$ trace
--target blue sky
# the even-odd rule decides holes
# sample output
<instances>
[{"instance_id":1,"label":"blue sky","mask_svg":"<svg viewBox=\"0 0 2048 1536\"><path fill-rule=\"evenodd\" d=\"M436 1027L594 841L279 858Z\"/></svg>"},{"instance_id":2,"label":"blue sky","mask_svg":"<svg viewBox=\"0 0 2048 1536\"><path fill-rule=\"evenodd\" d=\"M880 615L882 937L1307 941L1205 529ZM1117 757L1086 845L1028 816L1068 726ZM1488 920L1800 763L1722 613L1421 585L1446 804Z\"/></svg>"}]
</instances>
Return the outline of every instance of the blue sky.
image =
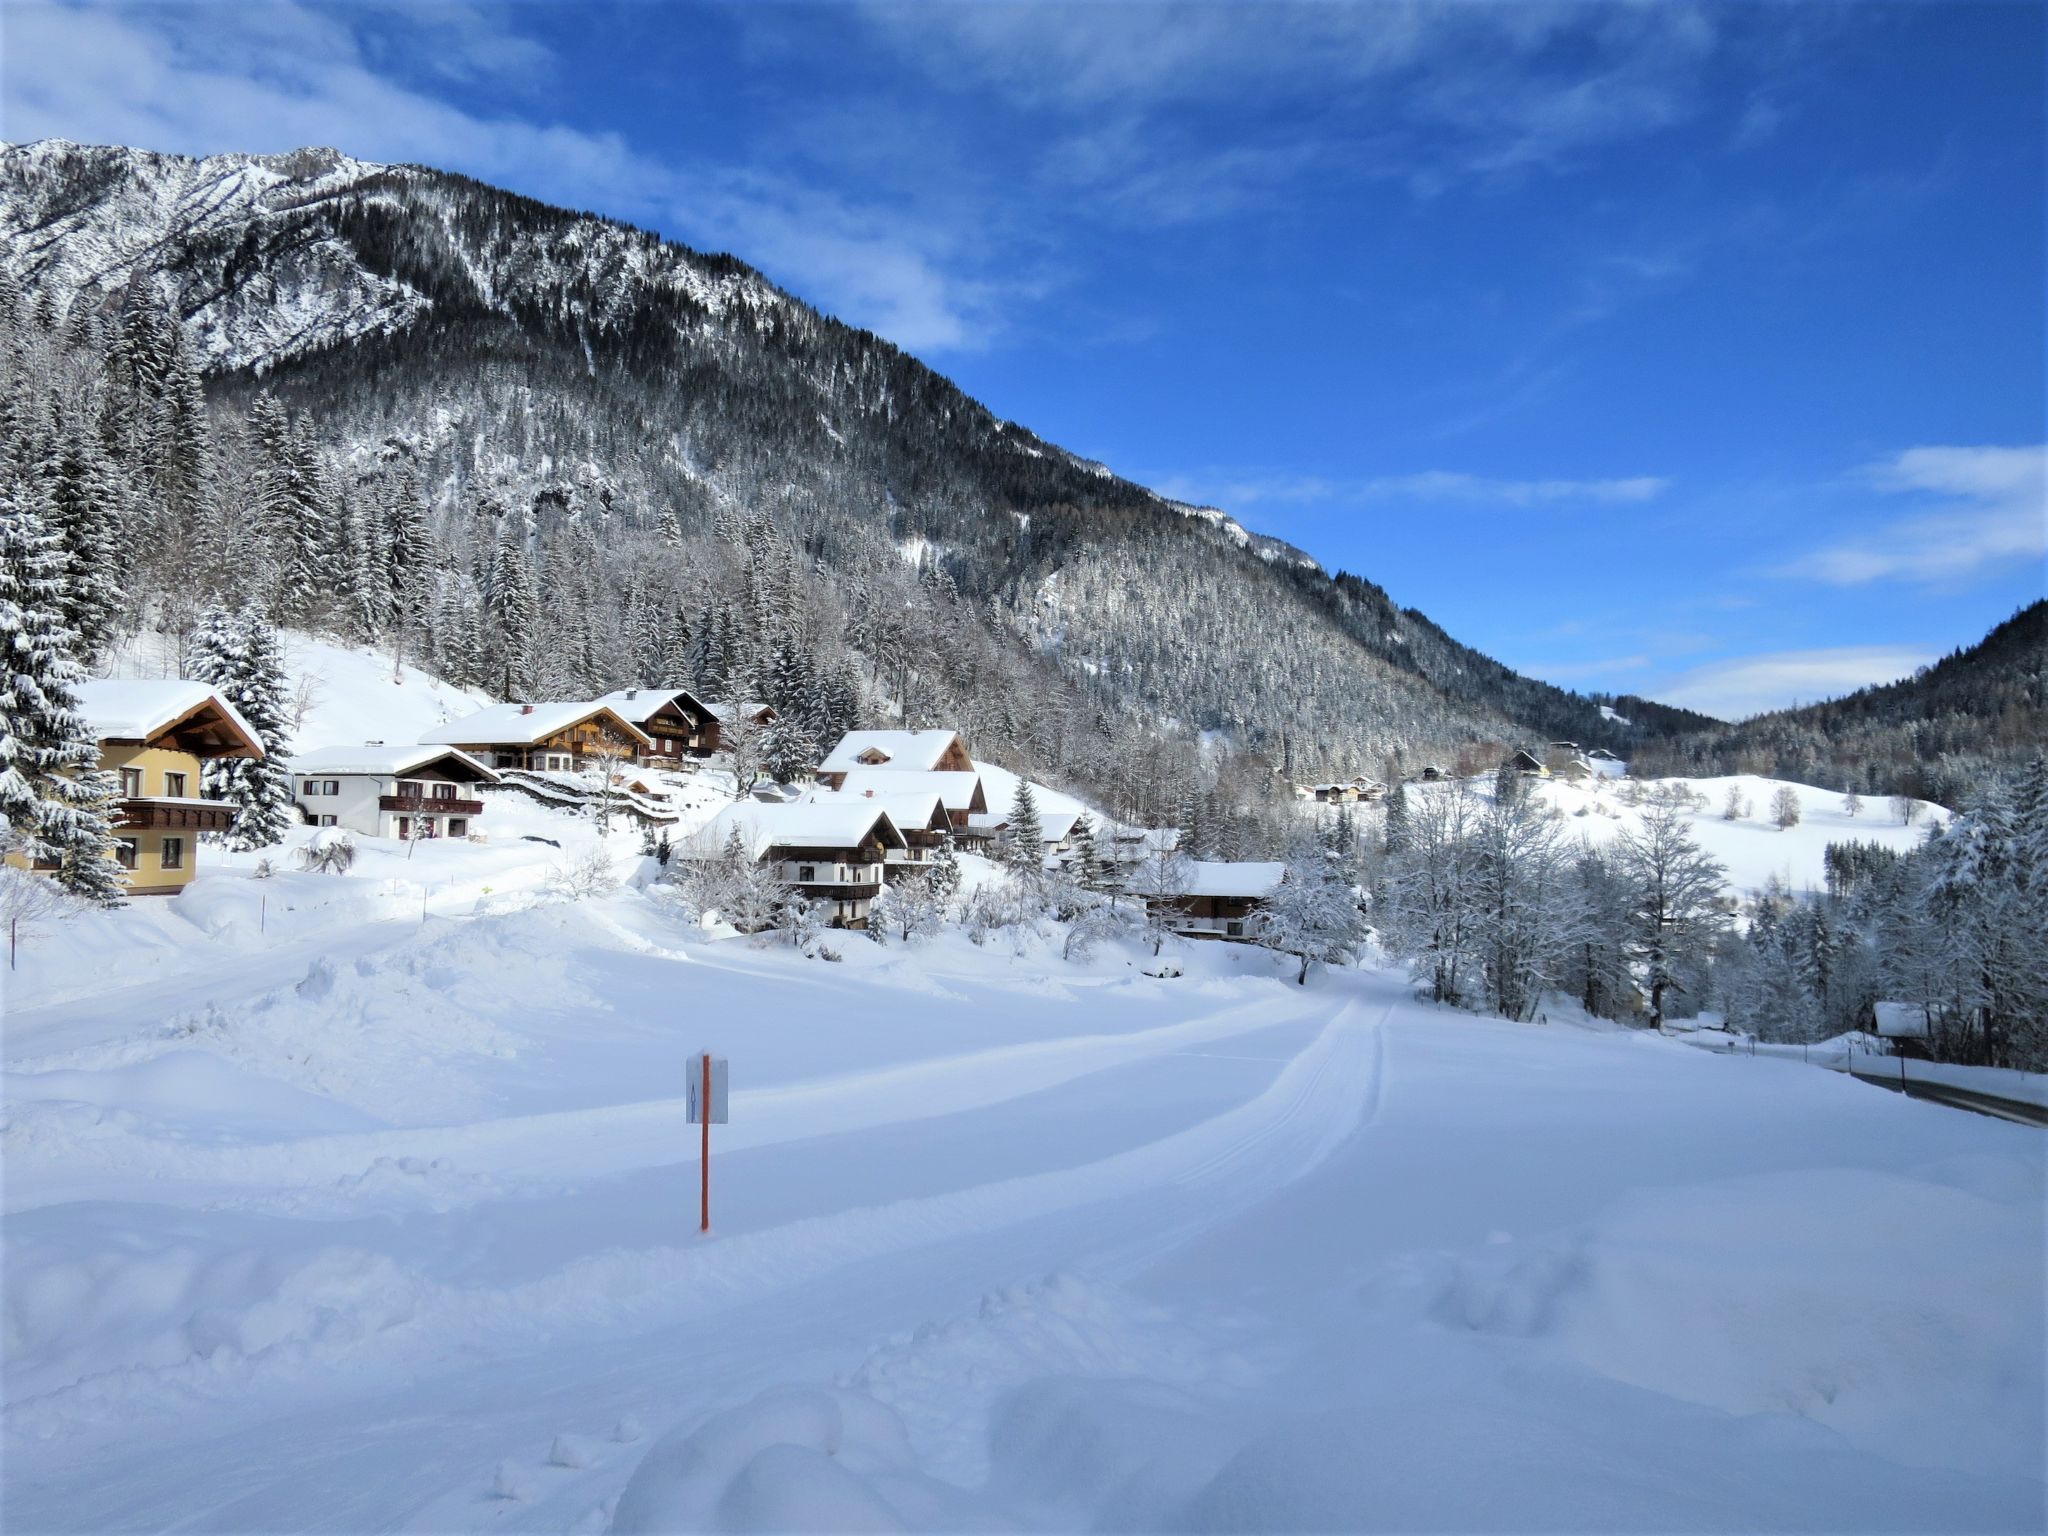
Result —
<instances>
[{"instance_id":1,"label":"blue sky","mask_svg":"<svg viewBox=\"0 0 2048 1536\"><path fill-rule=\"evenodd\" d=\"M6 4L3 132L201 152L330 143L363 157L434 163L741 256L822 308L891 336L1009 418L1171 494L1214 504L1365 577L1516 667L1577 688L1638 691L1730 715L1892 678L1978 635L2043 590L2044 339L2044 15L2039 4L982 6L310 5L42 6Z\"/></svg>"}]
</instances>

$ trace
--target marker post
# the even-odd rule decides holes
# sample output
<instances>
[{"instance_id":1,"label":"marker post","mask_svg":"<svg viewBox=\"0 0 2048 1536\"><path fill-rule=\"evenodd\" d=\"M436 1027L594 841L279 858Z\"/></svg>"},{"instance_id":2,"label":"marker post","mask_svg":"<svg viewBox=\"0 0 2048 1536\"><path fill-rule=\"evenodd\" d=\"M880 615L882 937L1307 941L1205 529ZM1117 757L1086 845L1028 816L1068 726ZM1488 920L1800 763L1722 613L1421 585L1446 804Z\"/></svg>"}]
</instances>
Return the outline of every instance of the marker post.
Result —
<instances>
[{"instance_id":1,"label":"marker post","mask_svg":"<svg viewBox=\"0 0 2048 1536\"><path fill-rule=\"evenodd\" d=\"M700 1124L700 1235L709 1233L709 1182L710 1127L713 1122L724 1123L728 1121L727 1098L727 1060L700 1052L692 1059L686 1098L689 1122Z\"/></svg>"}]
</instances>

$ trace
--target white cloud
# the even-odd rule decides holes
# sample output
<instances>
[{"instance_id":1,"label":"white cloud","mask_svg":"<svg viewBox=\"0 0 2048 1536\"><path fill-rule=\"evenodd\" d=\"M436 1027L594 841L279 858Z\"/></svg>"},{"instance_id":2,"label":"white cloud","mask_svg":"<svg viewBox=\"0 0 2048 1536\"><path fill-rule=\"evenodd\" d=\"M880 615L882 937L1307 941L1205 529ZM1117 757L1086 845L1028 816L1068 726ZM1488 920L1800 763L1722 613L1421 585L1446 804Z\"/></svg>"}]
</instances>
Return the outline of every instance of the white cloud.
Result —
<instances>
[{"instance_id":1,"label":"white cloud","mask_svg":"<svg viewBox=\"0 0 2048 1536\"><path fill-rule=\"evenodd\" d=\"M1640 690L1656 700L1733 721L1768 711L1840 696L1860 688L1897 680L1936 660L1934 654L1914 648L1893 646L1851 646L1778 652L1731 658L1702 665Z\"/></svg>"},{"instance_id":2,"label":"white cloud","mask_svg":"<svg viewBox=\"0 0 2048 1536\"><path fill-rule=\"evenodd\" d=\"M1544 505L1644 503L1662 495L1671 483L1665 477L1643 476L1607 479L1509 479L1441 469L1410 474L1359 479L1337 479L1309 476L1250 476L1216 472L1201 476L1169 476L1158 482L1162 493L1182 500L1212 503L1232 508L1278 503L1305 504L1324 502L1355 503L1373 501L1451 503L1481 506L1535 507Z\"/></svg>"},{"instance_id":3,"label":"white cloud","mask_svg":"<svg viewBox=\"0 0 2048 1536\"><path fill-rule=\"evenodd\" d=\"M278 152L310 144L331 145L364 159L444 166L576 208L594 207L664 228L701 247L731 250L829 311L913 349L967 348L985 342L1002 307L996 285L958 272L958 243L945 227L854 204L796 179L714 165L656 160L613 132L590 132L528 116L471 112L399 77L399 63L419 61L430 78L528 83L545 75L550 57L540 44L512 30L513 11L468 7L357 7L334 13L283 0L234 7L232 25L223 24L223 8L124 9L64 4L10 4L3 78L8 138L59 137L188 153Z\"/></svg>"},{"instance_id":4,"label":"white cloud","mask_svg":"<svg viewBox=\"0 0 2048 1536\"><path fill-rule=\"evenodd\" d=\"M2040 561L2048 551L2048 446L2012 447L1921 447L1910 449L1864 471L1865 482L1888 494L1917 497L1930 504L1926 510L1875 525L1867 534L1819 549L1777 568L1775 574L1846 587L1891 580L1936 584L1961 582L2019 561Z\"/></svg>"}]
</instances>

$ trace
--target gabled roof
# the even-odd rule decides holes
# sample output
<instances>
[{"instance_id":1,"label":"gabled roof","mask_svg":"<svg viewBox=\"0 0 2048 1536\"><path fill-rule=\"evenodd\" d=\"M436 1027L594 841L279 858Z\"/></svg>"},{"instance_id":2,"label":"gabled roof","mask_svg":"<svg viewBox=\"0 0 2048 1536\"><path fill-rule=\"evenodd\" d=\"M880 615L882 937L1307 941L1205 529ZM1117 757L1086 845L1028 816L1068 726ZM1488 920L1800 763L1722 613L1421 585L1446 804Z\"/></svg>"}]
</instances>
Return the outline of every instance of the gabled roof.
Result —
<instances>
[{"instance_id":1,"label":"gabled roof","mask_svg":"<svg viewBox=\"0 0 2048 1536\"><path fill-rule=\"evenodd\" d=\"M901 830L931 830L935 821L943 827L950 822L942 796L933 788L834 790L815 789L806 793L804 799L810 803L839 804L852 800L887 811L892 822Z\"/></svg>"},{"instance_id":2,"label":"gabled roof","mask_svg":"<svg viewBox=\"0 0 2048 1536\"><path fill-rule=\"evenodd\" d=\"M498 783L500 775L461 749L433 744L374 744L357 746L329 746L296 755L290 760L290 771L299 775L332 774L398 775L453 760L475 773L481 782Z\"/></svg>"},{"instance_id":3,"label":"gabled roof","mask_svg":"<svg viewBox=\"0 0 2048 1536\"><path fill-rule=\"evenodd\" d=\"M651 747L653 739L611 707L596 701L554 701L530 704L510 703L495 705L427 731L419 739L422 744L461 745L532 745L602 713L609 715L626 734Z\"/></svg>"},{"instance_id":4,"label":"gabled roof","mask_svg":"<svg viewBox=\"0 0 2048 1536\"><path fill-rule=\"evenodd\" d=\"M714 714L713 708L685 687L646 688L642 687L616 690L598 697L593 703L611 708L623 718L635 724L643 724L672 702L679 703L685 712L700 717Z\"/></svg>"},{"instance_id":5,"label":"gabled roof","mask_svg":"<svg viewBox=\"0 0 2048 1536\"><path fill-rule=\"evenodd\" d=\"M822 773L848 772L865 767L885 767L892 771L934 771L952 747L959 745L963 756L965 750L956 731L947 729L854 731L846 734L825 758L818 771Z\"/></svg>"},{"instance_id":6,"label":"gabled roof","mask_svg":"<svg viewBox=\"0 0 2048 1536\"><path fill-rule=\"evenodd\" d=\"M205 721L210 733L221 737L224 749L211 755L259 757L264 756L259 738L246 719L212 685L192 680L123 679L87 681L74 686L81 714L99 741L150 742L189 722Z\"/></svg>"},{"instance_id":7,"label":"gabled roof","mask_svg":"<svg viewBox=\"0 0 2048 1536\"><path fill-rule=\"evenodd\" d=\"M862 799L831 795L818 801L776 804L747 800L728 805L682 843L686 857L709 858L722 853L735 829L752 858L759 859L774 847L854 848L873 832L886 846L902 848L908 844L884 808Z\"/></svg>"},{"instance_id":8,"label":"gabled roof","mask_svg":"<svg viewBox=\"0 0 2048 1536\"><path fill-rule=\"evenodd\" d=\"M871 789L879 795L929 791L938 794L949 811L970 812L976 810L976 800L984 810L987 803L979 774L966 771L896 771L890 768L856 768L846 772L840 788L840 793L859 794ZM833 770L820 768L821 773Z\"/></svg>"},{"instance_id":9,"label":"gabled roof","mask_svg":"<svg viewBox=\"0 0 2048 1536\"><path fill-rule=\"evenodd\" d=\"M1190 861L1190 873L1184 888L1185 895L1252 898L1266 896L1280 883L1285 871L1285 863L1260 861Z\"/></svg>"},{"instance_id":10,"label":"gabled roof","mask_svg":"<svg viewBox=\"0 0 2048 1536\"><path fill-rule=\"evenodd\" d=\"M1069 837L1082 813L1076 812L1041 812L1039 817L1042 841L1049 843L1062 842Z\"/></svg>"}]
</instances>

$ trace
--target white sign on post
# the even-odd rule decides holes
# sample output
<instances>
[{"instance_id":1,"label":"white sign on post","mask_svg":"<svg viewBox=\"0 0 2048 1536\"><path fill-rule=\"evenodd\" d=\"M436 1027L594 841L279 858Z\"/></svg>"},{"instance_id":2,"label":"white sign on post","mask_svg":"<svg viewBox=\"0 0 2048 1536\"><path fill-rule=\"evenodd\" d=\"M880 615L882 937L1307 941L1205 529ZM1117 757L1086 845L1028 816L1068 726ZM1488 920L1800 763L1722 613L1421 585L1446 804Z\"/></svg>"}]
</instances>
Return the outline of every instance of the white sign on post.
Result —
<instances>
[{"instance_id":1,"label":"white sign on post","mask_svg":"<svg viewBox=\"0 0 2048 1536\"><path fill-rule=\"evenodd\" d=\"M703 1055L691 1055L687 1091L688 1124L708 1123L718 1124L728 1123L727 1059L712 1057L710 1064L710 1111L707 1118L703 1101L704 1091Z\"/></svg>"}]
</instances>

